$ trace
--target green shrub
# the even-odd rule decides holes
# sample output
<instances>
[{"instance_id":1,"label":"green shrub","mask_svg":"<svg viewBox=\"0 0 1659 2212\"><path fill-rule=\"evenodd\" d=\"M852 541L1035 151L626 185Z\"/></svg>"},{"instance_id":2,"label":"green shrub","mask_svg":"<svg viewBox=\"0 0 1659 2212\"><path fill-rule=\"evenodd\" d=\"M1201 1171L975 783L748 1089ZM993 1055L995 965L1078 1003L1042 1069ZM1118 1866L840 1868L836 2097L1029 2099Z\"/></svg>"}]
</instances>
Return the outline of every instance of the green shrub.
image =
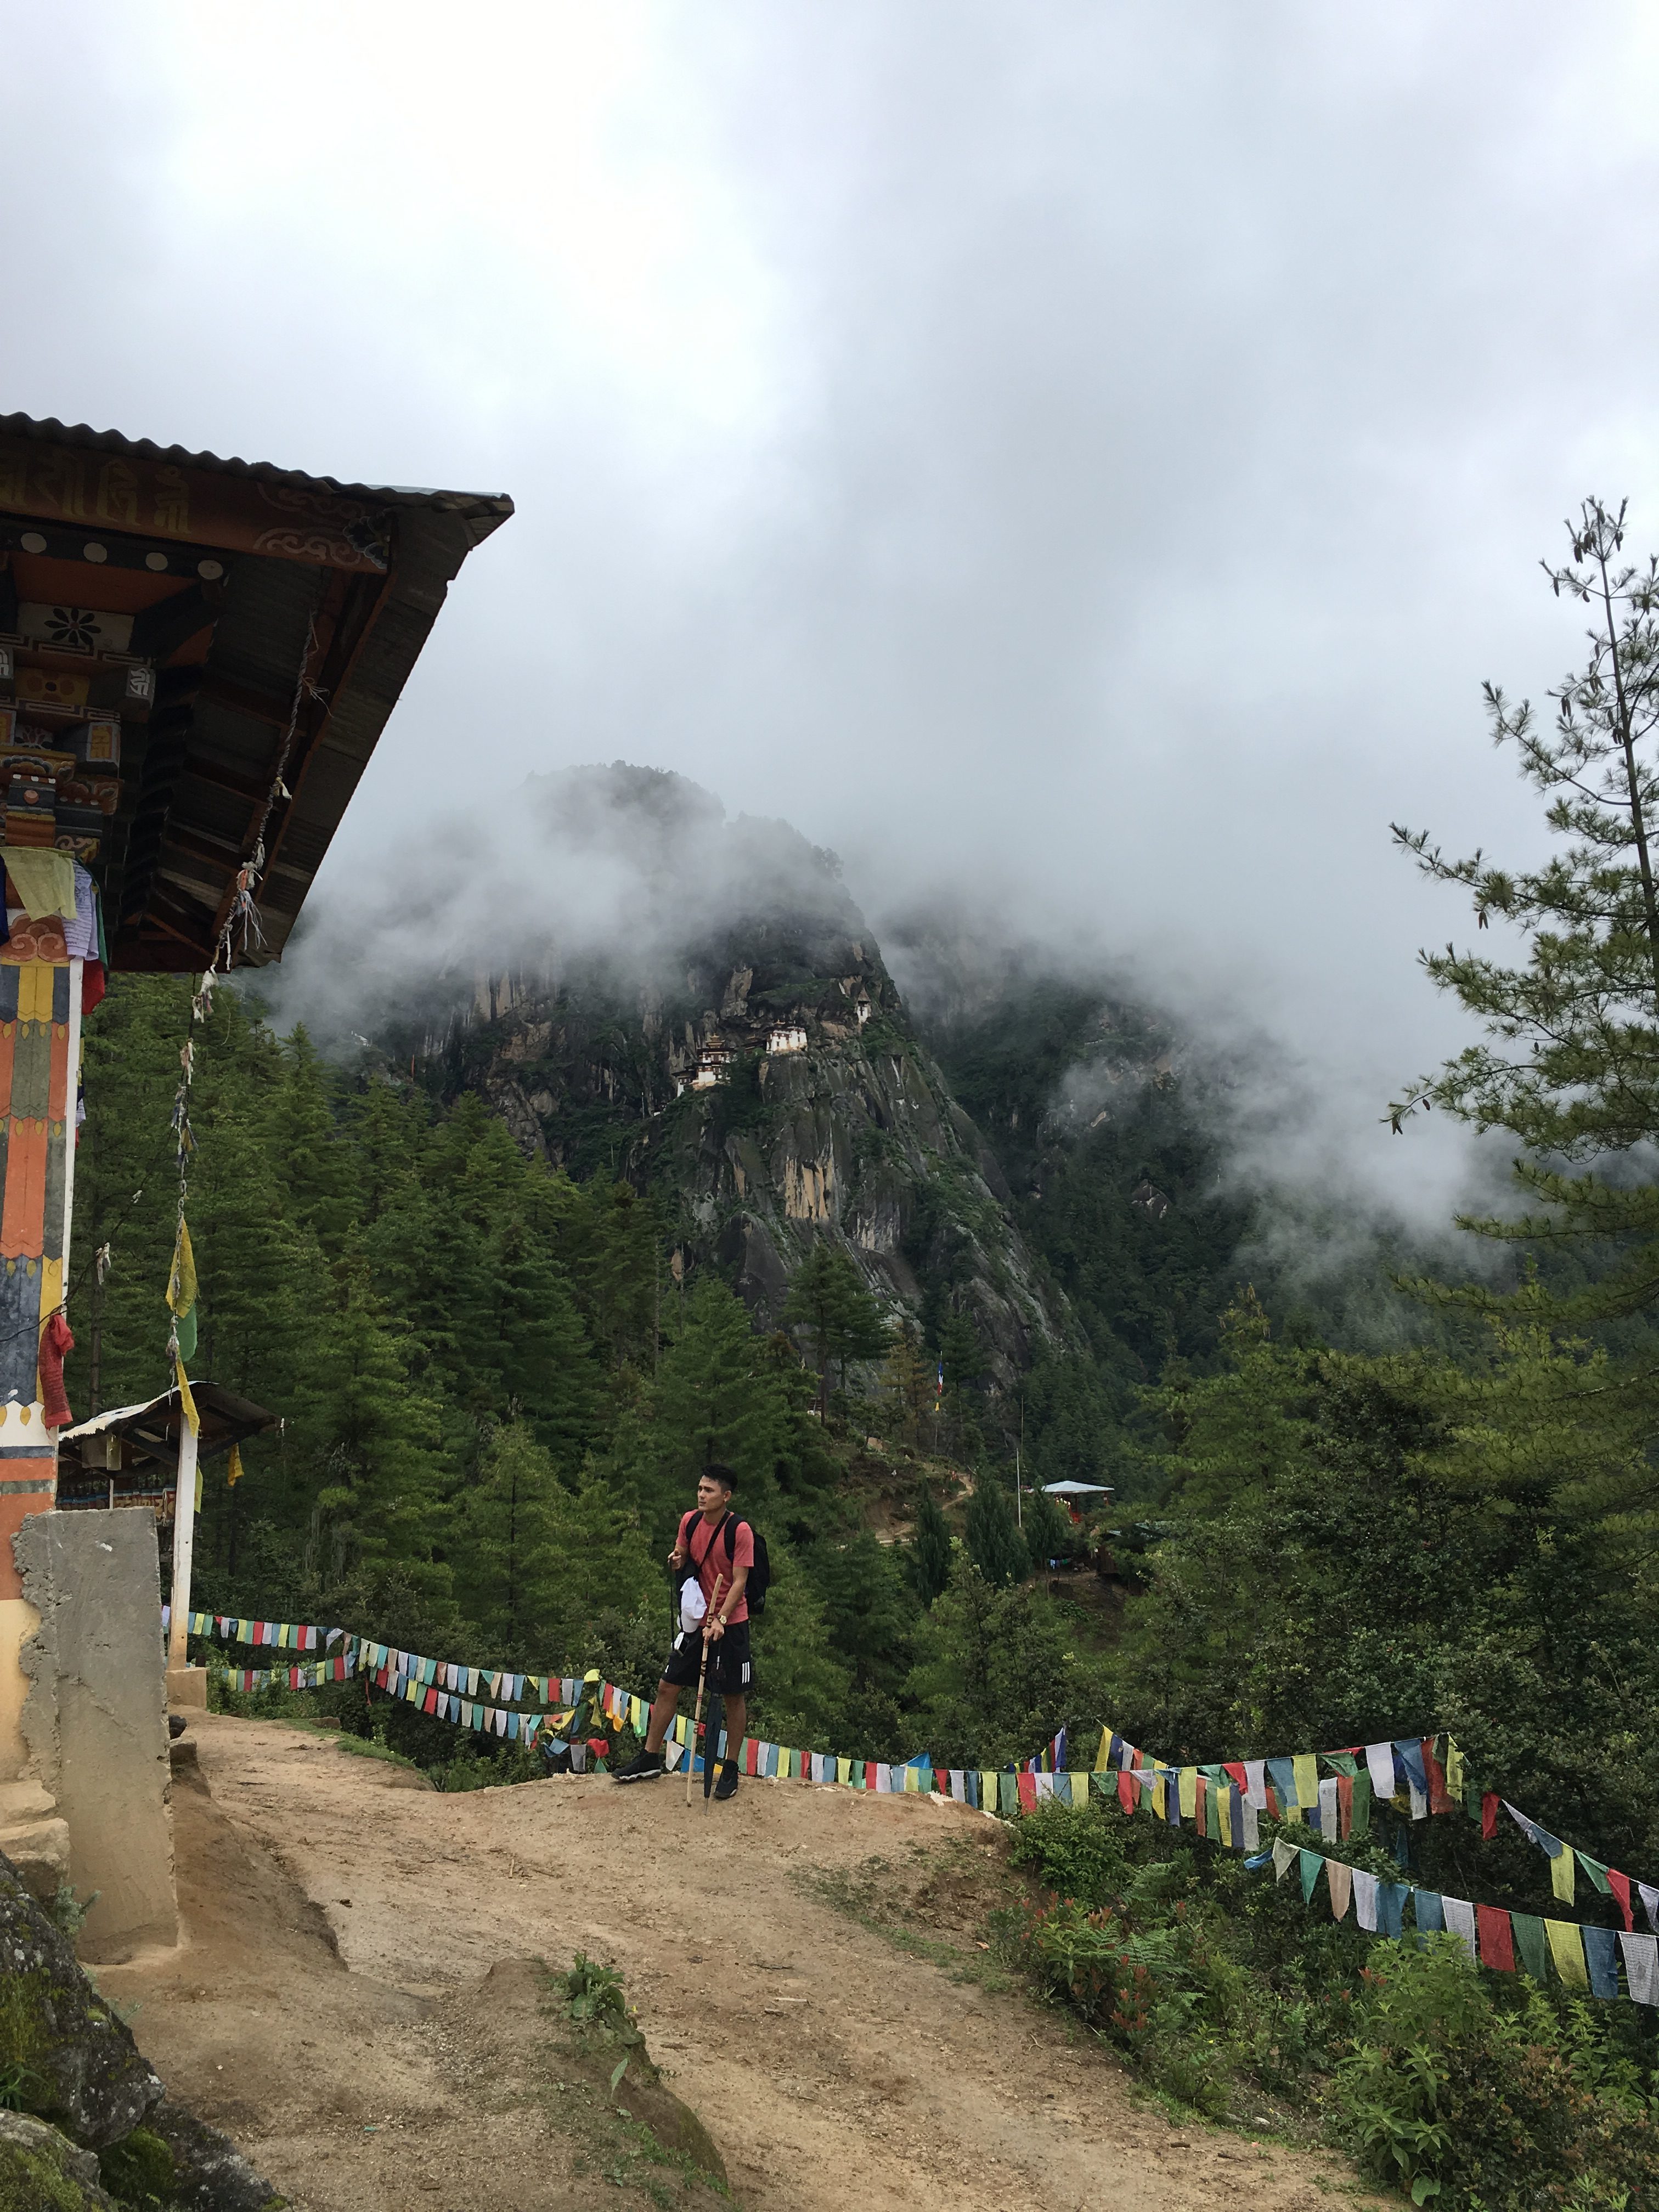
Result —
<instances>
[{"instance_id":1,"label":"green shrub","mask_svg":"<svg viewBox=\"0 0 1659 2212\"><path fill-rule=\"evenodd\" d=\"M1093 1807L1069 1808L1050 1799L1014 1824L1012 1863L1030 1869L1044 1887L1059 1896L1093 1908L1121 1893L1128 1875L1129 1864L1121 1825L1110 1826Z\"/></svg>"},{"instance_id":2,"label":"green shrub","mask_svg":"<svg viewBox=\"0 0 1659 2212\"><path fill-rule=\"evenodd\" d=\"M1456 1936L1377 1943L1352 2054L1337 2068L1331 2100L1338 2131L1373 2179L1406 2189L1418 2205L1432 2203L1443 2212L1540 2212L1550 2207L1648 2205L1659 2202L1659 2127L1638 2067L1619 2049L1607 2023L1580 2002L1556 2005L1524 1982L1513 2005L1500 2006Z\"/></svg>"}]
</instances>

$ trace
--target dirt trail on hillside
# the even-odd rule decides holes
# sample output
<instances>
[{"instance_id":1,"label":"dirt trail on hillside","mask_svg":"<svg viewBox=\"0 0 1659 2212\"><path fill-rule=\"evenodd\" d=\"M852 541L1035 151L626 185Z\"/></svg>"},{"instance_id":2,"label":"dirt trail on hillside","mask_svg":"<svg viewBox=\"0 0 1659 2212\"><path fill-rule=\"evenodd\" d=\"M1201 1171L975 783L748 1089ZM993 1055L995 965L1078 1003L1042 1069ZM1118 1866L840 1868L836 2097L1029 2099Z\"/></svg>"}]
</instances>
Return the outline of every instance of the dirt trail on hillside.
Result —
<instances>
[{"instance_id":1,"label":"dirt trail on hillside","mask_svg":"<svg viewBox=\"0 0 1659 2212\"><path fill-rule=\"evenodd\" d=\"M623 1790L604 1778L572 1778L454 1796L396 1785L398 1772L282 1725L196 1716L200 1770L174 1784L175 1826L186 1944L98 1975L171 2088L237 2140L304 2212L540 2212L653 2202L627 2175L619 2189L580 2169L581 2149L536 2110L546 2064L526 1975L485 1978L499 1962L539 1958L562 1967L579 1949L620 1966L653 2055L722 2150L736 2199L752 2212L960 2212L1030 2206L1066 2212L1311 2212L1319 2184L1353 2186L1336 2165L1137 2111L1121 2070L1020 1995L966 1984L843 1916L811 1893L814 1870L853 1878L873 1857L956 1842L958 1859L1001 1848L980 1814L938 1801L746 1782L733 1805L688 1811L674 1780Z\"/></svg>"}]
</instances>

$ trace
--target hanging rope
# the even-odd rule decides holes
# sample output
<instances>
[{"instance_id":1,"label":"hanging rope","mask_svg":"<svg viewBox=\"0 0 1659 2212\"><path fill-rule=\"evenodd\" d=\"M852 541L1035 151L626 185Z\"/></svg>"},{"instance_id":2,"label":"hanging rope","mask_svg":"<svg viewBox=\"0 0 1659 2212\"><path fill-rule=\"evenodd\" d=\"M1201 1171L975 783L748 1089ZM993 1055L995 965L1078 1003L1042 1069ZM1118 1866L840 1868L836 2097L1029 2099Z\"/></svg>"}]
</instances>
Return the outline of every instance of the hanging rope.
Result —
<instances>
[{"instance_id":1,"label":"hanging rope","mask_svg":"<svg viewBox=\"0 0 1659 2212\"><path fill-rule=\"evenodd\" d=\"M276 803L292 799L285 778L304 702L326 696L308 677L316 641L315 622L308 619L306 643L271 779L255 824L253 851L237 872L232 896L210 961L191 997L191 1031L210 1017L214 988L233 964L236 929L240 924L242 951L264 945L255 896L266 863L265 833ZM176 1152L178 1194L174 1253L166 1295L170 1317L167 1352L179 1393L181 1407L193 1432L199 1432L199 1421L186 1373L186 1358L194 1347L198 1285L186 1216L191 1161L196 1146L189 1114L196 1051L193 1035L187 1035L179 1054L180 1067L171 1122ZM181 1347L179 1323L185 1323L188 1344Z\"/></svg>"}]
</instances>

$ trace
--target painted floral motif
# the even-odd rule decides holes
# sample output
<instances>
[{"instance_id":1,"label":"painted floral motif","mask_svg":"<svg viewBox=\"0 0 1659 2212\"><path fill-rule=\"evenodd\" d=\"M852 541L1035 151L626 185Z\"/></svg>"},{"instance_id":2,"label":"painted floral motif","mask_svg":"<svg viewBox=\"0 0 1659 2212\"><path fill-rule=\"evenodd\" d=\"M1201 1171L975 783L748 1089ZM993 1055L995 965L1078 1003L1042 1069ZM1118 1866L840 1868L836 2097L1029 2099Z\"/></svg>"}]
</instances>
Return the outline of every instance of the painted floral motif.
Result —
<instances>
[{"instance_id":1,"label":"painted floral motif","mask_svg":"<svg viewBox=\"0 0 1659 2212\"><path fill-rule=\"evenodd\" d=\"M63 650L88 652L95 650L100 636L100 617L97 611L65 606L52 606L44 626L45 641Z\"/></svg>"}]
</instances>

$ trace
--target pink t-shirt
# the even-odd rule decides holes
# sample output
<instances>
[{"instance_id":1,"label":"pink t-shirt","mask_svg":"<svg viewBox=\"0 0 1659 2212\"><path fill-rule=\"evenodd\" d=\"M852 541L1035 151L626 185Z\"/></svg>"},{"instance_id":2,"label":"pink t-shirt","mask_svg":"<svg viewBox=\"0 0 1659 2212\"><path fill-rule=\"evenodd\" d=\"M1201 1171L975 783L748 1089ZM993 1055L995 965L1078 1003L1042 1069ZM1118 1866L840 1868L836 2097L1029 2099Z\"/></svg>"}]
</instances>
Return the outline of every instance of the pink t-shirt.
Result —
<instances>
[{"instance_id":1,"label":"pink t-shirt","mask_svg":"<svg viewBox=\"0 0 1659 2212\"><path fill-rule=\"evenodd\" d=\"M714 1608L716 1578L723 1578L728 1590L738 1570L751 1571L754 1564L753 1532L747 1522L738 1519L732 1531L732 1554L728 1563L726 1540L721 1532L724 1516L711 1528L699 1511L694 1510L681 1518L678 1543L687 1549L688 1562L696 1573L710 1610ZM733 1608L722 1606L730 1624L746 1621L749 1617L745 1595Z\"/></svg>"}]
</instances>

